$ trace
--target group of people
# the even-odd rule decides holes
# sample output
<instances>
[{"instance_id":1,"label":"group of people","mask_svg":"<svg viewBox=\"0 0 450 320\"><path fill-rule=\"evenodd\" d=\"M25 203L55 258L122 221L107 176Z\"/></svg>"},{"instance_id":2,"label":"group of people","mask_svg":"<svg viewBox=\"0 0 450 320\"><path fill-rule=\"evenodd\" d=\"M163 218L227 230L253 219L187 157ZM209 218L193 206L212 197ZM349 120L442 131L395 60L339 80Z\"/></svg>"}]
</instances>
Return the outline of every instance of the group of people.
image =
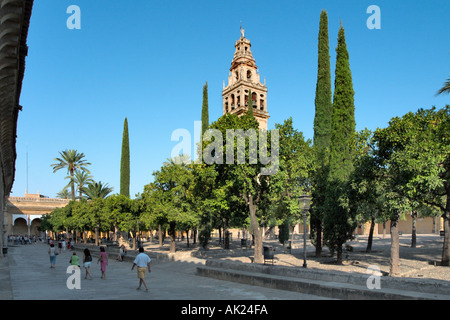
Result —
<instances>
[{"instance_id":1,"label":"group of people","mask_svg":"<svg viewBox=\"0 0 450 320\"><path fill-rule=\"evenodd\" d=\"M148 287L145 279L146 271L151 272L150 264L151 260L149 256L144 253L144 248L139 246L139 254L135 258L131 270L137 267L137 273L139 280L139 285L137 290L140 290L142 285L144 285L146 291L148 291ZM83 252L83 258L82 262L85 269L85 279L89 278L91 281L93 278L90 270L93 259L89 249L85 248ZM100 249L100 253L97 262L100 266L101 274L101 279L106 279L106 267L108 264L108 256L103 245ZM50 259L50 268L55 268L56 264L56 257L58 252L53 242L51 242L48 251ZM80 258L75 251L74 251L69 261L69 264L80 267ZM121 250L117 259L118 261L122 261L126 253L126 248L122 244Z\"/></svg>"},{"instance_id":2,"label":"group of people","mask_svg":"<svg viewBox=\"0 0 450 320\"><path fill-rule=\"evenodd\" d=\"M25 235L26 236L18 235L9 235L8 237L8 241L12 244L32 244L38 242L38 241L43 242L43 239L35 235L31 236Z\"/></svg>"}]
</instances>

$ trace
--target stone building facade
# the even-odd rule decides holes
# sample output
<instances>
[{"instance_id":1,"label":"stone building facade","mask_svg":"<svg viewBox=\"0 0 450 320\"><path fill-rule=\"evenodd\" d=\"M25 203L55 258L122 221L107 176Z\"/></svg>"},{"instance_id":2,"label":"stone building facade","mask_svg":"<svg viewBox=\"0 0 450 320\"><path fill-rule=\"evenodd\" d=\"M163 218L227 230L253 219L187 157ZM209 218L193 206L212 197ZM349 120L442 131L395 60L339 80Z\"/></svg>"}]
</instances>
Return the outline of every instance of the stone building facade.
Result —
<instances>
[{"instance_id":1,"label":"stone building facade","mask_svg":"<svg viewBox=\"0 0 450 320\"><path fill-rule=\"evenodd\" d=\"M0 248L5 247L4 216L3 212L5 205L5 200L9 195L11 191L15 174L16 146L17 122L19 112L22 108L19 104L20 97L25 68L25 58L29 49L26 43L29 25L33 4L33 0L0 0ZM3 255L3 249L0 253L1 258Z\"/></svg>"},{"instance_id":2,"label":"stone building facade","mask_svg":"<svg viewBox=\"0 0 450 320\"><path fill-rule=\"evenodd\" d=\"M5 232L7 236L12 235L19 236L17 235L26 236L44 236L38 229L43 215L52 212L55 208L65 207L70 201L70 199L58 199L50 198L37 194L28 194L26 193L24 197L9 197L6 199L4 215L4 222Z\"/></svg>"}]
</instances>

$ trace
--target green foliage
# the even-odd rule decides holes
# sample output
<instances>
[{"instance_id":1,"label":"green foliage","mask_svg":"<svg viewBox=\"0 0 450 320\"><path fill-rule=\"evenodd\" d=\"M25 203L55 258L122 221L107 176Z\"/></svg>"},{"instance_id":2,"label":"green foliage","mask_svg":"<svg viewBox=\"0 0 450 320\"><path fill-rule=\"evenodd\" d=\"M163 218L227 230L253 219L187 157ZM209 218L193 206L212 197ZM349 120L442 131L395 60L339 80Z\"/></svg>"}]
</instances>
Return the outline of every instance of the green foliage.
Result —
<instances>
[{"instance_id":1,"label":"green foliage","mask_svg":"<svg viewBox=\"0 0 450 320\"><path fill-rule=\"evenodd\" d=\"M449 265L450 259L450 237L449 233L450 207L450 105L438 110L434 107L428 110L420 109L415 113L410 112L401 117L392 118L387 128L377 130L373 136L378 146L377 153L377 159L379 166L384 170L388 186L386 194L386 209L391 212L391 218L396 218L403 212L417 208L424 204L440 210L444 221L444 227L445 233L442 260L442 265Z\"/></svg>"},{"instance_id":2,"label":"green foliage","mask_svg":"<svg viewBox=\"0 0 450 320\"><path fill-rule=\"evenodd\" d=\"M75 199L75 195L74 176L75 172L80 170L85 172L90 173L87 167L91 164L84 159L85 156L84 153L80 153L76 150L67 150L60 152L60 158L54 158L55 163L51 165L54 173L62 169L67 169L67 171L71 180L70 184L71 188L72 199Z\"/></svg>"},{"instance_id":3,"label":"green foliage","mask_svg":"<svg viewBox=\"0 0 450 320\"><path fill-rule=\"evenodd\" d=\"M348 53L345 40L345 31L341 25L338 35L338 44L336 50L336 55L335 87L333 99L332 127L330 153L330 164L329 181L346 181L353 170L353 161L355 154L355 118L354 93Z\"/></svg>"},{"instance_id":4,"label":"green foliage","mask_svg":"<svg viewBox=\"0 0 450 320\"><path fill-rule=\"evenodd\" d=\"M354 169L353 164L355 153L355 141L354 94L348 53L345 41L345 34L344 29L341 25L338 35L338 44L336 50L336 54L335 89L333 99L333 110L330 153L330 162L325 206L326 208L324 220L324 234L325 242L331 250L336 250L338 263L342 261L342 245L348 240L352 238L352 232L356 225L350 209L349 200L346 193L350 177Z\"/></svg>"},{"instance_id":5,"label":"green foliage","mask_svg":"<svg viewBox=\"0 0 450 320\"><path fill-rule=\"evenodd\" d=\"M326 10L322 10L320 17L318 40L318 65L315 100L314 136L313 140L314 144L315 167L311 171L311 184L312 188L311 192L312 200L310 213L311 235L311 240L316 248L316 255L319 256L322 250L322 227L324 214L326 209L325 205L329 166L329 158L333 108L332 99L330 59L329 48L328 19Z\"/></svg>"},{"instance_id":6,"label":"green foliage","mask_svg":"<svg viewBox=\"0 0 450 320\"><path fill-rule=\"evenodd\" d=\"M103 185L101 181L97 182L93 181L86 186L88 187L84 187L81 189L88 199L92 199L99 198L103 199L108 197L109 195L113 190L114 189L107 184L109 183L107 183Z\"/></svg>"},{"instance_id":7,"label":"green foliage","mask_svg":"<svg viewBox=\"0 0 450 320\"><path fill-rule=\"evenodd\" d=\"M171 246L171 251L175 250L174 234L175 230L189 230L195 227L198 223L198 217L195 210L193 194L194 183L194 177L192 167L187 165L179 159L172 159L165 163L160 170L153 173L154 181L144 187L144 191L142 194L143 205L147 208L151 208L151 210L143 210L143 220L148 224L168 225L170 229L169 232L172 239Z\"/></svg>"},{"instance_id":8,"label":"green foliage","mask_svg":"<svg viewBox=\"0 0 450 320\"><path fill-rule=\"evenodd\" d=\"M253 112L253 106L252 93L250 89L249 91L248 98L248 102L247 115L254 117Z\"/></svg>"},{"instance_id":9,"label":"green foliage","mask_svg":"<svg viewBox=\"0 0 450 320\"><path fill-rule=\"evenodd\" d=\"M73 176L69 176L65 177L71 180L67 186L66 187L66 188L71 185L72 181L77 185L76 190L79 193L78 198L82 198L83 192L83 187L88 184L94 182L91 175L88 172L84 171L75 171L74 175Z\"/></svg>"},{"instance_id":10,"label":"green foliage","mask_svg":"<svg viewBox=\"0 0 450 320\"><path fill-rule=\"evenodd\" d=\"M318 40L318 67L316 88L315 103L314 134L314 145L317 149L320 156L329 146L330 142L332 119L331 117L333 108L332 99L330 62L329 47L328 24L327 12L323 10L320 16L320 22Z\"/></svg>"},{"instance_id":11,"label":"green foliage","mask_svg":"<svg viewBox=\"0 0 450 320\"><path fill-rule=\"evenodd\" d=\"M202 112L201 116L202 128L202 136L209 126L209 115L208 96L208 86L207 81L203 87L203 93Z\"/></svg>"},{"instance_id":12,"label":"green foliage","mask_svg":"<svg viewBox=\"0 0 450 320\"><path fill-rule=\"evenodd\" d=\"M444 84L442 88L441 87L437 93L437 95L443 94L445 93L450 94L450 77Z\"/></svg>"},{"instance_id":13,"label":"green foliage","mask_svg":"<svg viewBox=\"0 0 450 320\"><path fill-rule=\"evenodd\" d=\"M287 219L279 226L279 234L278 239L281 244L283 244L287 241L289 240L290 234L290 221L291 220Z\"/></svg>"},{"instance_id":14,"label":"green foliage","mask_svg":"<svg viewBox=\"0 0 450 320\"><path fill-rule=\"evenodd\" d=\"M124 123L123 135L122 142L121 161L120 176L120 194L125 195L123 196L130 197L129 191L130 187L130 156L129 143L128 122L126 117Z\"/></svg>"}]
</instances>

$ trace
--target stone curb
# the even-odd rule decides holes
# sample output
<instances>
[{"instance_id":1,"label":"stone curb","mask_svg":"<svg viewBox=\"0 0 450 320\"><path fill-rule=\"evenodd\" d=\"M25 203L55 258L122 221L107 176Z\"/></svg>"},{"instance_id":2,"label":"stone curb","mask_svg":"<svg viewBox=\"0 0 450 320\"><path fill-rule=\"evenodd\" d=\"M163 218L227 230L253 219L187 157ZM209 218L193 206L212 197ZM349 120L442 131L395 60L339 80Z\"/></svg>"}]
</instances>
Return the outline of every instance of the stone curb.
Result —
<instances>
[{"instance_id":1,"label":"stone curb","mask_svg":"<svg viewBox=\"0 0 450 320\"><path fill-rule=\"evenodd\" d=\"M232 262L208 260L205 265L197 267L197 275L224 280L277 289L293 291L332 298L339 299L362 300L366 299L387 300L431 300L450 299L450 287L446 284L436 285L430 284L428 288L420 288L424 284L417 281L404 281L404 279L389 278L381 282L382 289L368 289L366 283L369 276L357 275L346 275L334 272L319 272L314 270L279 267L274 267L262 265L250 265Z\"/></svg>"}]
</instances>

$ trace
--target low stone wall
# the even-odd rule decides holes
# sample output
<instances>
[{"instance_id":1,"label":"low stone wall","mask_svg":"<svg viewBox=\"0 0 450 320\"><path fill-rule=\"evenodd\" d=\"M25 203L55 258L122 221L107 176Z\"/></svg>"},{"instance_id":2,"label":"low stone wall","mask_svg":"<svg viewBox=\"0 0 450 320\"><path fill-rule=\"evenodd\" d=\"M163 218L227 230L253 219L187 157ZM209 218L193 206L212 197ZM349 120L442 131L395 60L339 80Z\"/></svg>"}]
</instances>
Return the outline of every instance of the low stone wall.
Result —
<instances>
[{"instance_id":1,"label":"low stone wall","mask_svg":"<svg viewBox=\"0 0 450 320\"><path fill-rule=\"evenodd\" d=\"M165 262L176 261L187 261L199 263L203 264L206 262L203 260L194 258L191 256L191 252L183 252L169 253L155 252L151 250L147 250L143 251L151 258L153 264ZM120 251L118 246L109 246L105 245L97 246L93 244L77 244L73 247L77 251L83 252L85 248L89 249L93 257L99 256L100 252L100 247L104 247L109 259L117 259ZM123 261L133 262L135 258L138 253L138 250L134 250L128 249Z\"/></svg>"},{"instance_id":2,"label":"low stone wall","mask_svg":"<svg viewBox=\"0 0 450 320\"><path fill-rule=\"evenodd\" d=\"M370 274L353 273L334 271L327 271L310 269L275 266L234 262L215 260L207 260L204 266L220 269L241 271L255 275L262 274L270 276L295 278L313 281L322 281L332 283L343 283L365 287ZM390 276L381 276L381 287L387 289L404 290L434 294L441 294L450 295L450 281L442 281L429 279L423 280L419 279L388 277Z\"/></svg>"}]
</instances>

